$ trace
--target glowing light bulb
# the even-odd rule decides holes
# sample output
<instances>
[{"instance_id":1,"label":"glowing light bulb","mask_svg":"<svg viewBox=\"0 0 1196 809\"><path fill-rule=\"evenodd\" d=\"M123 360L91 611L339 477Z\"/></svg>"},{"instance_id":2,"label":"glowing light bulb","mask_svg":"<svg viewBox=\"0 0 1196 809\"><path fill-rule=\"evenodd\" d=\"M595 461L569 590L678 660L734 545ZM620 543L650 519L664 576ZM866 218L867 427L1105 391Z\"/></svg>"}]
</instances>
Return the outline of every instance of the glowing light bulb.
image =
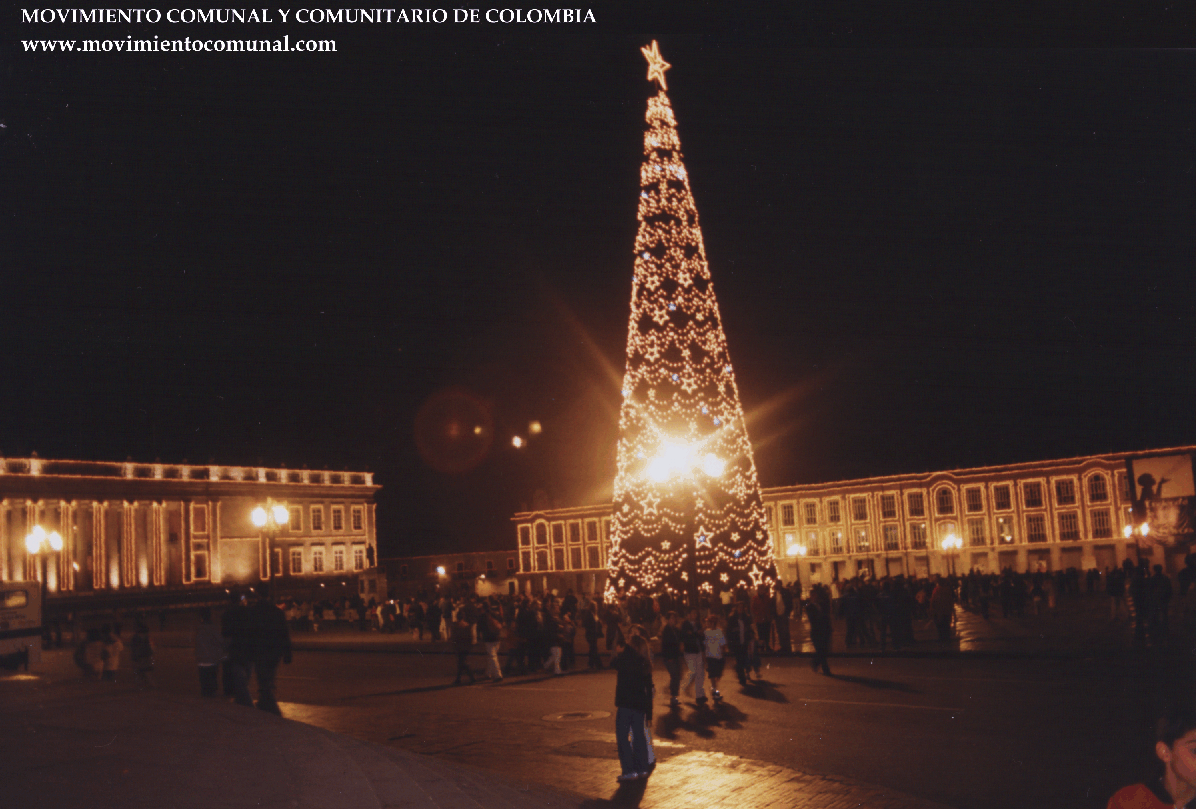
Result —
<instances>
[{"instance_id":1,"label":"glowing light bulb","mask_svg":"<svg viewBox=\"0 0 1196 809\"><path fill-rule=\"evenodd\" d=\"M1123 534L1126 539L1130 538L1133 533L1133 529L1132 525L1126 525L1123 530Z\"/></svg>"},{"instance_id":2,"label":"glowing light bulb","mask_svg":"<svg viewBox=\"0 0 1196 809\"><path fill-rule=\"evenodd\" d=\"M253 525L260 528L265 526L267 519L267 515L265 509L259 506L251 511L251 520Z\"/></svg>"},{"instance_id":3,"label":"glowing light bulb","mask_svg":"<svg viewBox=\"0 0 1196 809\"><path fill-rule=\"evenodd\" d=\"M56 530L48 535L48 541L51 549L56 552L62 550L63 546L63 540L60 534Z\"/></svg>"},{"instance_id":4,"label":"glowing light bulb","mask_svg":"<svg viewBox=\"0 0 1196 809\"><path fill-rule=\"evenodd\" d=\"M516 448L522 448L524 445L524 439L517 435L512 438L512 445Z\"/></svg>"},{"instance_id":5,"label":"glowing light bulb","mask_svg":"<svg viewBox=\"0 0 1196 809\"><path fill-rule=\"evenodd\" d=\"M703 459L702 468L703 472L710 477L719 477L725 472L725 462L712 453L708 453Z\"/></svg>"},{"instance_id":6,"label":"glowing light bulb","mask_svg":"<svg viewBox=\"0 0 1196 809\"><path fill-rule=\"evenodd\" d=\"M275 504L272 509L275 523L279 525L286 525L289 519L289 511L284 506Z\"/></svg>"},{"instance_id":7,"label":"glowing light bulb","mask_svg":"<svg viewBox=\"0 0 1196 809\"><path fill-rule=\"evenodd\" d=\"M540 434L542 431L542 426L540 422L536 421L530 422L528 430L530 434Z\"/></svg>"},{"instance_id":8,"label":"glowing light bulb","mask_svg":"<svg viewBox=\"0 0 1196 809\"><path fill-rule=\"evenodd\" d=\"M1142 536L1148 536L1150 532L1150 528L1149 523L1143 523L1140 529Z\"/></svg>"}]
</instances>

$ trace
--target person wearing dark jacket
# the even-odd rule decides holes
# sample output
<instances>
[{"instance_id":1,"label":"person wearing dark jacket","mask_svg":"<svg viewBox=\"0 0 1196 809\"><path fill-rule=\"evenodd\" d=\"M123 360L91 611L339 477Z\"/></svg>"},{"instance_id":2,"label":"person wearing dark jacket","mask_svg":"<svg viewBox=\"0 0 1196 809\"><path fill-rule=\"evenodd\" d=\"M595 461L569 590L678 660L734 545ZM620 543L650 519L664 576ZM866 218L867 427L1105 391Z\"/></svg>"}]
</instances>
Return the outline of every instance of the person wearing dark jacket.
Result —
<instances>
[{"instance_id":1,"label":"person wearing dark jacket","mask_svg":"<svg viewBox=\"0 0 1196 809\"><path fill-rule=\"evenodd\" d=\"M475 676L468 663L468 657L473 644L473 628L465 616L461 615L453 625L451 632L451 636L457 656L457 672L453 685L460 685L462 674L467 674L472 685L475 681Z\"/></svg>"},{"instance_id":2,"label":"person wearing dark jacket","mask_svg":"<svg viewBox=\"0 0 1196 809\"><path fill-rule=\"evenodd\" d=\"M622 773L616 779L622 783L648 777L650 767L646 723L650 719L652 710L652 668L648 658L647 642L641 636L632 636L621 646L611 664L617 673L615 701L616 707L616 738Z\"/></svg>"},{"instance_id":3,"label":"person wearing dark jacket","mask_svg":"<svg viewBox=\"0 0 1196 809\"><path fill-rule=\"evenodd\" d=\"M822 598L812 596L804 605L807 618L810 625L810 637L815 650L811 663L811 669L816 670L821 669L822 673L828 677L831 673L829 667L828 660L832 631L832 627L828 603Z\"/></svg>"},{"instance_id":4,"label":"person wearing dark jacket","mask_svg":"<svg viewBox=\"0 0 1196 809\"><path fill-rule=\"evenodd\" d=\"M258 601L248 609L250 630L252 639L252 662L256 675L259 695L257 704L258 708L281 716L281 710L275 698L277 669L280 662L290 665L292 661L292 650L285 615L270 599L268 590L263 587L259 592Z\"/></svg>"},{"instance_id":5,"label":"person wearing dark jacket","mask_svg":"<svg viewBox=\"0 0 1196 809\"><path fill-rule=\"evenodd\" d=\"M684 658L688 671L682 688L687 688L691 681L694 685L696 701L699 706L704 706L707 701L704 690L704 680L705 676L703 644L704 637L697 608L690 611L688 620L682 623L680 629L680 636Z\"/></svg>"},{"instance_id":6,"label":"person wearing dark jacket","mask_svg":"<svg viewBox=\"0 0 1196 809\"><path fill-rule=\"evenodd\" d=\"M680 705L679 698L683 657L681 639L679 627L679 619L676 612L670 611L666 617L666 623L662 628L660 636L661 646L661 657L669 674L670 706L675 708Z\"/></svg>"},{"instance_id":7,"label":"person wearing dark jacket","mask_svg":"<svg viewBox=\"0 0 1196 809\"><path fill-rule=\"evenodd\" d=\"M751 645L754 638L754 627L752 618L741 601L734 605L734 610L728 620L726 632L728 646L735 659L735 668L738 679L741 685L747 685L748 675L751 669Z\"/></svg>"}]
</instances>

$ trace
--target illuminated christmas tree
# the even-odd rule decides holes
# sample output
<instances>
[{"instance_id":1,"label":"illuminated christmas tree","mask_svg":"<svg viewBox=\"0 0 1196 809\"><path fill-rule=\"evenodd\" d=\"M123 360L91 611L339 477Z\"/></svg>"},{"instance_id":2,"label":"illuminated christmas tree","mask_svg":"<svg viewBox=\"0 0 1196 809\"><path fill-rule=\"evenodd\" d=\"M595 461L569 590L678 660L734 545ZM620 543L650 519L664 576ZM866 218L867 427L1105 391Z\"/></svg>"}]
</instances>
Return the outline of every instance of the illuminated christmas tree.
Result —
<instances>
[{"instance_id":1,"label":"illuminated christmas tree","mask_svg":"<svg viewBox=\"0 0 1196 809\"><path fill-rule=\"evenodd\" d=\"M606 597L611 598L619 591L688 595L763 584L772 589L777 578L752 451L703 246L697 213L682 156L664 74L667 69L655 41L642 50L649 63L648 78L660 86L647 108L630 319L614 492L614 511Z\"/></svg>"}]
</instances>

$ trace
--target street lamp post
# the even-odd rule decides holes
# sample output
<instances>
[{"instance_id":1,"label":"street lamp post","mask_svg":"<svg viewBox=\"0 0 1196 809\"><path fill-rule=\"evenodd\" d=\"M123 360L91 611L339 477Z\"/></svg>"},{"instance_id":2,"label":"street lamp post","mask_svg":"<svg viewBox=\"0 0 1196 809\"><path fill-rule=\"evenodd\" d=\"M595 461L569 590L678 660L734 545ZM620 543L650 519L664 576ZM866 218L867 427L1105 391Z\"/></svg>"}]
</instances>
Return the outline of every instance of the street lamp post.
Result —
<instances>
[{"instance_id":1,"label":"street lamp post","mask_svg":"<svg viewBox=\"0 0 1196 809\"><path fill-rule=\"evenodd\" d=\"M284 504L275 503L272 499L268 499L265 505L258 504L252 511L250 516L252 524L261 530L262 536L261 541L262 557L260 561L261 579L268 579L272 574L270 565L273 542L278 533L289 521L289 510ZM279 572L281 575L281 562Z\"/></svg>"},{"instance_id":2,"label":"street lamp post","mask_svg":"<svg viewBox=\"0 0 1196 809\"><path fill-rule=\"evenodd\" d=\"M949 575L956 575L956 567L955 562L957 553L962 546L962 539L954 533L950 533L942 540L942 547L947 556L949 571Z\"/></svg>"},{"instance_id":3,"label":"street lamp post","mask_svg":"<svg viewBox=\"0 0 1196 809\"><path fill-rule=\"evenodd\" d=\"M43 645L47 639L49 623L46 614L47 592L49 567L48 560L51 553L55 554L61 551L63 547L63 541L61 536L57 531L47 532L39 525L35 525L25 539L27 551L36 561L40 588L40 609L42 626Z\"/></svg>"}]
</instances>

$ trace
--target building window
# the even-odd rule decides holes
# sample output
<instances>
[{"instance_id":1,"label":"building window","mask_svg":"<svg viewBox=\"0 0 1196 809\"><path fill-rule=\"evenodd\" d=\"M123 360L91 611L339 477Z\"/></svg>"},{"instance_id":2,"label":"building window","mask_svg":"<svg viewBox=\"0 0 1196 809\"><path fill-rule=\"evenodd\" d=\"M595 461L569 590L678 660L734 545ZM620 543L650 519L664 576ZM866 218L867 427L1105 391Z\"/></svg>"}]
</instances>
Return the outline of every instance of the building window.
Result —
<instances>
[{"instance_id":1,"label":"building window","mask_svg":"<svg viewBox=\"0 0 1196 809\"><path fill-rule=\"evenodd\" d=\"M772 506L765 506L765 521L767 526L770 527L773 525L774 514L774 510Z\"/></svg>"},{"instance_id":2,"label":"building window","mask_svg":"<svg viewBox=\"0 0 1196 809\"><path fill-rule=\"evenodd\" d=\"M806 537L806 545L808 554L814 556L821 555L820 543L818 533L817 531L808 531Z\"/></svg>"},{"instance_id":3,"label":"building window","mask_svg":"<svg viewBox=\"0 0 1196 809\"><path fill-rule=\"evenodd\" d=\"M987 545L986 527L984 518L971 518L967 520L967 527L970 546L983 546Z\"/></svg>"},{"instance_id":4,"label":"building window","mask_svg":"<svg viewBox=\"0 0 1196 809\"><path fill-rule=\"evenodd\" d=\"M520 555L521 565L521 570L526 573L532 571L532 555L531 551L521 551Z\"/></svg>"},{"instance_id":5,"label":"building window","mask_svg":"<svg viewBox=\"0 0 1196 809\"><path fill-rule=\"evenodd\" d=\"M1063 479L1055 481L1056 505L1073 505L1076 501L1075 482L1071 479Z\"/></svg>"},{"instance_id":6,"label":"building window","mask_svg":"<svg viewBox=\"0 0 1196 809\"><path fill-rule=\"evenodd\" d=\"M208 567L208 556L207 552L198 552L193 555L193 579L198 580L207 580L209 576Z\"/></svg>"},{"instance_id":7,"label":"building window","mask_svg":"<svg viewBox=\"0 0 1196 809\"><path fill-rule=\"evenodd\" d=\"M582 568L582 547L580 545L569 547L570 568L576 570Z\"/></svg>"},{"instance_id":8,"label":"building window","mask_svg":"<svg viewBox=\"0 0 1196 809\"><path fill-rule=\"evenodd\" d=\"M302 532L303 528L302 511L302 507L291 507L289 511L287 530L291 532Z\"/></svg>"},{"instance_id":9,"label":"building window","mask_svg":"<svg viewBox=\"0 0 1196 809\"><path fill-rule=\"evenodd\" d=\"M1068 512L1059 514L1059 536L1061 541L1077 541L1081 538L1079 527L1078 514L1074 512Z\"/></svg>"},{"instance_id":10,"label":"building window","mask_svg":"<svg viewBox=\"0 0 1196 809\"><path fill-rule=\"evenodd\" d=\"M310 522L312 531L324 531L324 515L323 506L311 506L311 518Z\"/></svg>"},{"instance_id":11,"label":"building window","mask_svg":"<svg viewBox=\"0 0 1196 809\"><path fill-rule=\"evenodd\" d=\"M907 495L908 515L918 517L925 516L925 507L923 494L920 492L912 492Z\"/></svg>"},{"instance_id":12,"label":"building window","mask_svg":"<svg viewBox=\"0 0 1196 809\"><path fill-rule=\"evenodd\" d=\"M344 529L344 510L342 506L333 506L331 509L331 516L332 530L335 532L342 532Z\"/></svg>"},{"instance_id":13,"label":"building window","mask_svg":"<svg viewBox=\"0 0 1196 809\"><path fill-rule=\"evenodd\" d=\"M206 534L208 531L208 506L205 504L193 504L192 509L192 533L197 534Z\"/></svg>"},{"instance_id":14,"label":"building window","mask_svg":"<svg viewBox=\"0 0 1196 809\"><path fill-rule=\"evenodd\" d=\"M591 545L586 547L587 559L587 566L592 569L597 569L601 567L600 560L600 548L596 545Z\"/></svg>"},{"instance_id":15,"label":"building window","mask_svg":"<svg viewBox=\"0 0 1196 809\"><path fill-rule=\"evenodd\" d=\"M365 567L366 556L365 551L365 547L360 545L353 546L353 570L356 572L364 571Z\"/></svg>"},{"instance_id":16,"label":"building window","mask_svg":"<svg viewBox=\"0 0 1196 809\"><path fill-rule=\"evenodd\" d=\"M564 547L555 547L553 551L554 570L565 570L565 562Z\"/></svg>"},{"instance_id":17,"label":"building window","mask_svg":"<svg viewBox=\"0 0 1196 809\"><path fill-rule=\"evenodd\" d=\"M817 502L808 502L804 504L804 509L805 525L816 525L818 521Z\"/></svg>"},{"instance_id":18,"label":"building window","mask_svg":"<svg viewBox=\"0 0 1196 809\"><path fill-rule=\"evenodd\" d=\"M1027 541L1030 543L1043 543L1047 541L1045 515L1041 514L1033 514L1027 516Z\"/></svg>"},{"instance_id":19,"label":"building window","mask_svg":"<svg viewBox=\"0 0 1196 809\"><path fill-rule=\"evenodd\" d=\"M833 523L840 523L840 505L838 500L832 500L827 502L827 506L828 522Z\"/></svg>"},{"instance_id":20,"label":"building window","mask_svg":"<svg viewBox=\"0 0 1196 809\"><path fill-rule=\"evenodd\" d=\"M836 529L829 532L829 551L833 554L842 554L844 551L842 537L842 531Z\"/></svg>"},{"instance_id":21,"label":"building window","mask_svg":"<svg viewBox=\"0 0 1196 809\"><path fill-rule=\"evenodd\" d=\"M909 523L909 536L910 548L916 550L922 550L926 549L927 543L927 532L925 523Z\"/></svg>"},{"instance_id":22,"label":"building window","mask_svg":"<svg viewBox=\"0 0 1196 809\"><path fill-rule=\"evenodd\" d=\"M345 550L343 546L337 546L333 548L333 573L345 572Z\"/></svg>"},{"instance_id":23,"label":"building window","mask_svg":"<svg viewBox=\"0 0 1196 809\"><path fill-rule=\"evenodd\" d=\"M548 552L546 549L536 550L536 569L539 571L545 571L549 570L549 559Z\"/></svg>"},{"instance_id":24,"label":"building window","mask_svg":"<svg viewBox=\"0 0 1196 809\"><path fill-rule=\"evenodd\" d=\"M1012 518L1008 517L999 517L997 520L997 542L1004 544L1012 544L1014 537L1012 522Z\"/></svg>"},{"instance_id":25,"label":"building window","mask_svg":"<svg viewBox=\"0 0 1196 809\"><path fill-rule=\"evenodd\" d=\"M522 547L528 547L531 543L531 528L527 525L521 525L519 528L519 545Z\"/></svg>"},{"instance_id":26,"label":"building window","mask_svg":"<svg viewBox=\"0 0 1196 809\"><path fill-rule=\"evenodd\" d=\"M782 527L792 527L795 523L795 514L793 504L787 503L781 506L781 523Z\"/></svg>"},{"instance_id":27,"label":"building window","mask_svg":"<svg viewBox=\"0 0 1196 809\"><path fill-rule=\"evenodd\" d=\"M582 539L581 526L580 522L569 522L568 528L569 542L572 544L580 544Z\"/></svg>"},{"instance_id":28,"label":"building window","mask_svg":"<svg viewBox=\"0 0 1196 809\"><path fill-rule=\"evenodd\" d=\"M322 547L312 547L312 571L317 574L324 573L325 549Z\"/></svg>"},{"instance_id":29,"label":"building window","mask_svg":"<svg viewBox=\"0 0 1196 809\"><path fill-rule=\"evenodd\" d=\"M1094 539L1112 538L1112 530L1111 517L1108 509L1099 509L1091 512L1092 535Z\"/></svg>"},{"instance_id":30,"label":"building window","mask_svg":"<svg viewBox=\"0 0 1196 809\"><path fill-rule=\"evenodd\" d=\"M554 522L552 526L551 536L553 545L560 545L564 543L564 523L560 522Z\"/></svg>"},{"instance_id":31,"label":"building window","mask_svg":"<svg viewBox=\"0 0 1196 809\"><path fill-rule=\"evenodd\" d=\"M882 526L884 546L885 551L894 551L900 549L899 533L898 526L894 524L886 524Z\"/></svg>"},{"instance_id":32,"label":"building window","mask_svg":"<svg viewBox=\"0 0 1196 809\"><path fill-rule=\"evenodd\" d=\"M880 498L881 515L883 519L894 519L897 517L896 498L894 494L882 494Z\"/></svg>"},{"instance_id":33,"label":"building window","mask_svg":"<svg viewBox=\"0 0 1196 809\"><path fill-rule=\"evenodd\" d=\"M1007 484L1002 484L993 487L993 492L994 508L997 510L1008 510L1012 508L1011 501L1011 487Z\"/></svg>"},{"instance_id":34,"label":"building window","mask_svg":"<svg viewBox=\"0 0 1196 809\"><path fill-rule=\"evenodd\" d=\"M487 573L493 573L495 569L495 564L493 560L486 560L486 569Z\"/></svg>"},{"instance_id":35,"label":"building window","mask_svg":"<svg viewBox=\"0 0 1196 809\"><path fill-rule=\"evenodd\" d=\"M359 505L352 507L351 514L351 520L352 530L355 532L362 532L364 529L364 507Z\"/></svg>"},{"instance_id":36,"label":"building window","mask_svg":"<svg viewBox=\"0 0 1196 809\"><path fill-rule=\"evenodd\" d=\"M870 553L870 539L866 529L855 529L855 540L856 544L855 551L859 553Z\"/></svg>"},{"instance_id":37,"label":"building window","mask_svg":"<svg viewBox=\"0 0 1196 809\"><path fill-rule=\"evenodd\" d=\"M535 544L538 546L543 546L547 545L548 539L548 528L547 523L542 522L535 524Z\"/></svg>"},{"instance_id":38,"label":"building window","mask_svg":"<svg viewBox=\"0 0 1196 809\"><path fill-rule=\"evenodd\" d=\"M303 571L302 548L291 548L289 552L289 560L290 574L295 575L300 575Z\"/></svg>"},{"instance_id":39,"label":"building window","mask_svg":"<svg viewBox=\"0 0 1196 809\"><path fill-rule=\"evenodd\" d=\"M1040 483L1036 482L1027 482L1022 485L1023 491L1023 500L1026 508L1039 508L1043 506L1042 488Z\"/></svg>"},{"instance_id":40,"label":"building window","mask_svg":"<svg viewBox=\"0 0 1196 809\"><path fill-rule=\"evenodd\" d=\"M1093 503L1103 503L1109 500L1107 481L1103 474L1093 474L1088 481L1088 489L1089 501Z\"/></svg>"},{"instance_id":41,"label":"building window","mask_svg":"<svg viewBox=\"0 0 1196 809\"><path fill-rule=\"evenodd\" d=\"M867 509L867 499L863 497L856 497L851 499L852 517L853 521L860 522L868 520Z\"/></svg>"},{"instance_id":42,"label":"building window","mask_svg":"<svg viewBox=\"0 0 1196 809\"><path fill-rule=\"evenodd\" d=\"M516 560L513 558L508 558L507 563L507 567L509 572L514 572L516 569Z\"/></svg>"},{"instance_id":43,"label":"building window","mask_svg":"<svg viewBox=\"0 0 1196 809\"><path fill-rule=\"evenodd\" d=\"M939 516L954 514L954 499L952 491L945 487L939 489L935 497L936 507L936 512Z\"/></svg>"},{"instance_id":44,"label":"building window","mask_svg":"<svg viewBox=\"0 0 1196 809\"><path fill-rule=\"evenodd\" d=\"M1133 494L1128 476L1123 472L1119 472L1116 476L1121 499L1128 502L1133 500Z\"/></svg>"},{"instance_id":45,"label":"building window","mask_svg":"<svg viewBox=\"0 0 1196 809\"><path fill-rule=\"evenodd\" d=\"M599 541L598 524L596 520L591 520L586 522L586 543L596 543Z\"/></svg>"},{"instance_id":46,"label":"building window","mask_svg":"<svg viewBox=\"0 0 1196 809\"><path fill-rule=\"evenodd\" d=\"M983 511L982 490L978 487L970 487L964 490L965 498L965 506L968 513L977 513Z\"/></svg>"}]
</instances>

